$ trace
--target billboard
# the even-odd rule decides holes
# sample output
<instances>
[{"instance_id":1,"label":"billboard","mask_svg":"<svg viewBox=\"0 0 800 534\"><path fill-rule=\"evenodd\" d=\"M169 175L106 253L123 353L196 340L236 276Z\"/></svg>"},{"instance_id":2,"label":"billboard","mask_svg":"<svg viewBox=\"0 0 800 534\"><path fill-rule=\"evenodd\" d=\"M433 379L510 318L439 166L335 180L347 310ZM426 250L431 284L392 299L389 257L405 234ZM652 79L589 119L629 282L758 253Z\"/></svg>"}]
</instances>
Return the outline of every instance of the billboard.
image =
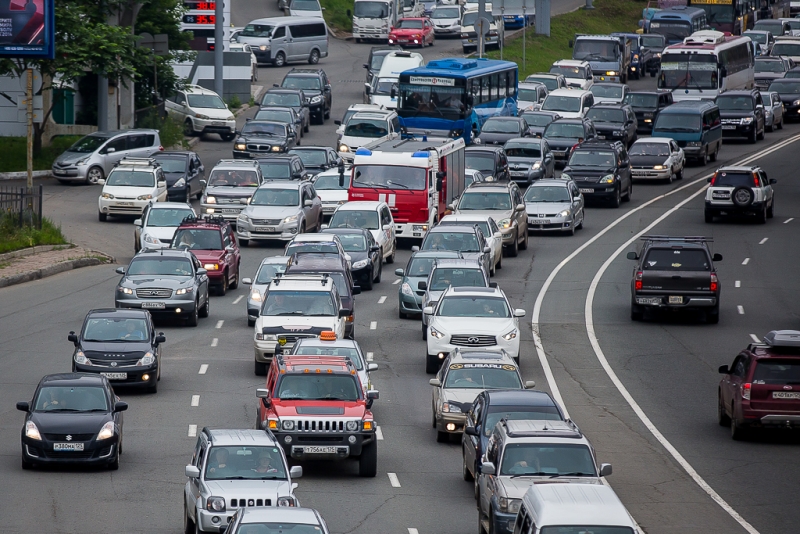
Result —
<instances>
[{"instance_id":1,"label":"billboard","mask_svg":"<svg viewBox=\"0 0 800 534\"><path fill-rule=\"evenodd\" d=\"M54 0L0 0L0 57L11 58L54 59L55 26L54 19Z\"/></svg>"}]
</instances>

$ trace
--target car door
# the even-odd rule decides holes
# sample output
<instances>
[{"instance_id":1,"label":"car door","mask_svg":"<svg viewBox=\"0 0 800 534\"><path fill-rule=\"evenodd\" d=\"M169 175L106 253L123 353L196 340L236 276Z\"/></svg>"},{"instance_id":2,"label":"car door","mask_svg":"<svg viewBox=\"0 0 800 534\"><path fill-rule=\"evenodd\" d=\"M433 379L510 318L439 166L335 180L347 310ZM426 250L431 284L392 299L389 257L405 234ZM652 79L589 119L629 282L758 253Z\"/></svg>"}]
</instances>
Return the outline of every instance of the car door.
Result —
<instances>
[{"instance_id":1,"label":"car door","mask_svg":"<svg viewBox=\"0 0 800 534\"><path fill-rule=\"evenodd\" d=\"M322 210L322 202L321 198L314 188L313 184L308 184L309 194L313 204L314 215L314 219L316 224L320 225L323 219Z\"/></svg>"},{"instance_id":2,"label":"car door","mask_svg":"<svg viewBox=\"0 0 800 534\"><path fill-rule=\"evenodd\" d=\"M480 441L480 436L474 436L463 433L462 446L464 459L464 463L476 479L478 475L478 468L477 459L479 455ZM482 393L476 399L469 411L467 415L467 426L470 426L480 431L480 423L485 401Z\"/></svg>"},{"instance_id":3,"label":"car door","mask_svg":"<svg viewBox=\"0 0 800 534\"><path fill-rule=\"evenodd\" d=\"M636 139L637 124L637 120L634 113L632 109L626 108L625 112L626 116L626 125L629 136L628 137L628 142L631 143Z\"/></svg>"},{"instance_id":4,"label":"car door","mask_svg":"<svg viewBox=\"0 0 800 534\"><path fill-rule=\"evenodd\" d=\"M197 271L203 267L200 261L192 254L192 259L195 270L197 281L198 299L202 299L202 302L199 304L202 306L208 298L208 278L206 274L198 274Z\"/></svg>"},{"instance_id":5,"label":"car door","mask_svg":"<svg viewBox=\"0 0 800 534\"><path fill-rule=\"evenodd\" d=\"M165 105L167 112L172 115L182 124L186 117L186 94L182 91L178 91L175 96L166 100Z\"/></svg>"},{"instance_id":6,"label":"car door","mask_svg":"<svg viewBox=\"0 0 800 534\"><path fill-rule=\"evenodd\" d=\"M783 107L782 102L778 93L771 93L771 103L773 111L773 126L777 123L781 123L782 128L783 116Z\"/></svg>"},{"instance_id":7,"label":"car door","mask_svg":"<svg viewBox=\"0 0 800 534\"><path fill-rule=\"evenodd\" d=\"M197 155L193 154L190 158L189 165L189 171L187 175L187 190L189 191L186 196L190 196L196 192L200 192L202 188L201 180L204 180L204 167Z\"/></svg>"},{"instance_id":8,"label":"car door","mask_svg":"<svg viewBox=\"0 0 800 534\"><path fill-rule=\"evenodd\" d=\"M513 217L516 219L521 234L526 233L527 231L527 214L524 208L524 201L520 189L515 184L512 188L512 196L514 213ZM516 210L519 205L522 205L524 209Z\"/></svg>"},{"instance_id":9,"label":"car door","mask_svg":"<svg viewBox=\"0 0 800 534\"><path fill-rule=\"evenodd\" d=\"M630 163L626 149L622 148L619 154L620 170L619 168L620 175L623 179L622 183L623 189L627 191L627 188L631 186L632 179Z\"/></svg>"},{"instance_id":10,"label":"car door","mask_svg":"<svg viewBox=\"0 0 800 534\"><path fill-rule=\"evenodd\" d=\"M185 492L186 508L186 512L195 522L197 517L197 503L200 496L200 477L196 478L188 478ZM194 453L191 461L191 465L197 467L200 472L202 478L202 471L206 454L206 444L203 442L202 437L198 437Z\"/></svg>"},{"instance_id":11,"label":"car door","mask_svg":"<svg viewBox=\"0 0 800 534\"><path fill-rule=\"evenodd\" d=\"M139 225L134 225L134 230L136 251L140 246L142 233L147 226L147 219L149 215L151 205L149 204L144 207L140 220L141 224Z\"/></svg>"},{"instance_id":12,"label":"car door","mask_svg":"<svg viewBox=\"0 0 800 534\"><path fill-rule=\"evenodd\" d=\"M395 229L392 216L389 207L385 204L380 207L380 212L381 230L380 234L382 237L383 243L384 257L388 257L394 255L395 241Z\"/></svg>"},{"instance_id":13,"label":"car door","mask_svg":"<svg viewBox=\"0 0 800 534\"><path fill-rule=\"evenodd\" d=\"M104 176L107 176L117 162L127 155L127 135L121 135L109 141L99 152L102 157Z\"/></svg>"},{"instance_id":14,"label":"car door","mask_svg":"<svg viewBox=\"0 0 800 534\"><path fill-rule=\"evenodd\" d=\"M735 417L735 409L738 403L738 399L740 388L745 378L747 370L747 358L744 354L740 354L735 359L729 370L729 374L723 376L721 391L725 408L730 411L731 417Z\"/></svg>"},{"instance_id":15,"label":"car door","mask_svg":"<svg viewBox=\"0 0 800 534\"><path fill-rule=\"evenodd\" d=\"M554 159L552 155L552 152L546 140L542 139L541 144L541 148L542 158L545 170L544 176L547 178L554 176Z\"/></svg>"},{"instance_id":16,"label":"car door","mask_svg":"<svg viewBox=\"0 0 800 534\"><path fill-rule=\"evenodd\" d=\"M168 189L166 179L162 169L159 168L156 173L156 201L163 202L168 200Z\"/></svg>"},{"instance_id":17,"label":"car door","mask_svg":"<svg viewBox=\"0 0 800 534\"><path fill-rule=\"evenodd\" d=\"M332 104L332 87L329 80L323 71L321 74L321 80L323 84L323 93L326 103L327 101L327 107L329 111Z\"/></svg>"},{"instance_id":18,"label":"car door","mask_svg":"<svg viewBox=\"0 0 800 534\"><path fill-rule=\"evenodd\" d=\"M761 170L759 173L761 185L764 192L764 198L769 208L772 205L774 192L769 180L765 171Z\"/></svg>"},{"instance_id":19,"label":"car door","mask_svg":"<svg viewBox=\"0 0 800 534\"><path fill-rule=\"evenodd\" d=\"M494 475L481 474L478 480L479 492L478 498L480 511L487 516L491 505L492 490L490 488L494 488ZM487 449L485 454L485 461L492 462L495 466L495 471L499 470L499 455L498 451L499 447L496 435L492 435L487 444ZM484 458L480 458L479 464L483 462Z\"/></svg>"},{"instance_id":20,"label":"car door","mask_svg":"<svg viewBox=\"0 0 800 534\"><path fill-rule=\"evenodd\" d=\"M685 166L685 158L684 154L682 150L674 140L670 140L669 144L671 153L673 158L674 166L674 173L682 172Z\"/></svg>"}]
</instances>

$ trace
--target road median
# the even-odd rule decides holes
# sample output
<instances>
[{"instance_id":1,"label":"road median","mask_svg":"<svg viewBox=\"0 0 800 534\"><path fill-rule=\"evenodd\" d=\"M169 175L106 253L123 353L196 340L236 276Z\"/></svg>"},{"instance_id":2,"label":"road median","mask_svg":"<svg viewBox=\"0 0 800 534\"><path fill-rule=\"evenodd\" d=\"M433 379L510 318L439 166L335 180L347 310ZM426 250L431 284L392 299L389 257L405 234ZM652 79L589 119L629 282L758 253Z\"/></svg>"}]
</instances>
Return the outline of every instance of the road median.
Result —
<instances>
[{"instance_id":1,"label":"road median","mask_svg":"<svg viewBox=\"0 0 800 534\"><path fill-rule=\"evenodd\" d=\"M72 244L61 245L37 246L19 250L0 255L0 288L6 287L40 279L71 270L91 266L113 263L114 258L104 253L81 247Z\"/></svg>"}]
</instances>

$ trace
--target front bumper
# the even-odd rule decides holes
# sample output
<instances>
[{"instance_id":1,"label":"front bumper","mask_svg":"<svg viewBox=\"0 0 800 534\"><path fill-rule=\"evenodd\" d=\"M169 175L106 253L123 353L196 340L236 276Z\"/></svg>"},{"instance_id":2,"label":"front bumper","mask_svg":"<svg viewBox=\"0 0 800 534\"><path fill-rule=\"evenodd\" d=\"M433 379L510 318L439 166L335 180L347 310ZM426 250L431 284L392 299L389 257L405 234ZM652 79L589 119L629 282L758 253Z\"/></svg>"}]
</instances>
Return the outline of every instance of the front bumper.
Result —
<instances>
[{"instance_id":1,"label":"front bumper","mask_svg":"<svg viewBox=\"0 0 800 534\"><path fill-rule=\"evenodd\" d=\"M756 121L753 121L747 124L733 123L722 123L722 133L724 138L746 138L750 137L757 127Z\"/></svg>"},{"instance_id":2,"label":"front bumper","mask_svg":"<svg viewBox=\"0 0 800 534\"><path fill-rule=\"evenodd\" d=\"M516 234L516 229L513 225L507 228L501 228L502 240L502 246L513 246L515 239L517 239Z\"/></svg>"},{"instance_id":3,"label":"front bumper","mask_svg":"<svg viewBox=\"0 0 800 534\"><path fill-rule=\"evenodd\" d=\"M327 217L331 217L335 211L338 207L347 201L326 202L322 201L322 210L323 216Z\"/></svg>"},{"instance_id":4,"label":"front bumper","mask_svg":"<svg viewBox=\"0 0 800 534\"><path fill-rule=\"evenodd\" d=\"M266 341L254 340L254 344L255 362L270 364L275 354L276 349L278 345L278 341Z\"/></svg>"},{"instance_id":5,"label":"front bumper","mask_svg":"<svg viewBox=\"0 0 800 534\"><path fill-rule=\"evenodd\" d=\"M422 295L420 295L415 292L413 296L402 293L402 290L398 290L399 308L400 312L408 314L422 314Z\"/></svg>"},{"instance_id":6,"label":"front bumper","mask_svg":"<svg viewBox=\"0 0 800 534\"><path fill-rule=\"evenodd\" d=\"M603 130L597 129L597 138L599 139L615 141L621 141L625 136L625 131L615 130Z\"/></svg>"},{"instance_id":7,"label":"front bumper","mask_svg":"<svg viewBox=\"0 0 800 534\"><path fill-rule=\"evenodd\" d=\"M431 355L444 355L438 359L442 361L452 352L457 348L463 348L463 345L456 345L449 343L451 335L445 334L444 338L438 339L430 334L430 326L428 326L427 345L427 353ZM510 357L515 358L519 357L519 342L520 336L518 331L517 337L509 341L504 339L501 334L496 334L496 344L491 346L484 346L480 348L495 350L502 349L506 351Z\"/></svg>"},{"instance_id":8,"label":"front bumper","mask_svg":"<svg viewBox=\"0 0 800 534\"><path fill-rule=\"evenodd\" d=\"M536 180L543 179L545 174L545 170L542 166L537 169L532 169L528 171L510 171L510 179L518 184L522 183L529 184Z\"/></svg>"},{"instance_id":9,"label":"front bumper","mask_svg":"<svg viewBox=\"0 0 800 534\"><path fill-rule=\"evenodd\" d=\"M289 223L282 223L276 226L260 227L256 227L248 223L237 224L236 234L238 239L242 239L254 241L280 240L288 241L294 238L298 233L298 228L297 223L290 223L294 225L289 227Z\"/></svg>"},{"instance_id":10,"label":"front bumper","mask_svg":"<svg viewBox=\"0 0 800 534\"><path fill-rule=\"evenodd\" d=\"M297 459L316 460L334 460L347 458L353 456L361 456L363 446L375 442L375 432L327 432L323 433L307 432L290 432L273 430L276 440L283 448L287 456ZM305 447L335 447L334 452L314 453L306 452Z\"/></svg>"},{"instance_id":11,"label":"front bumper","mask_svg":"<svg viewBox=\"0 0 800 534\"><path fill-rule=\"evenodd\" d=\"M434 33L436 36L445 35L449 36L452 35L456 35L461 33L461 25L456 25L448 27L438 27L434 25Z\"/></svg>"},{"instance_id":12,"label":"front bumper","mask_svg":"<svg viewBox=\"0 0 800 534\"><path fill-rule=\"evenodd\" d=\"M152 315L167 314L171 315L192 314L196 306L196 302L192 297L180 299L174 298L162 299L158 300L154 299L140 299L133 295L120 295L118 290L115 299L115 307L119 309L147 309ZM154 303L163 304L163 307L148 307L147 304L152 306ZM145 302L145 306L141 305Z\"/></svg>"},{"instance_id":13,"label":"front bumper","mask_svg":"<svg viewBox=\"0 0 800 534\"><path fill-rule=\"evenodd\" d=\"M201 204L201 213L204 215L208 214L220 216L227 221L235 223L239 215L244 208L244 205L238 204Z\"/></svg>"},{"instance_id":14,"label":"front bumper","mask_svg":"<svg viewBox=\"0 0 800 534\"><path fill-rule=\"evenodd\" d=\"M352 34L354 38L359 39L375 39L382 40L387 39L388 41L389 33L388 28L384 29L378 28L358 28L354 27Z\"/></svg>"},{"instance_id":15,"label":"front bumper","mask_svg":"<svg viewBox=\"0 0 800 534\"><path fill-rule=\"evenodd\" d=\"M196 117L192 117L193 124L196 131L203 133L234 134L236 128L236 124L235 120L203 119L199 119Z\"/></svg>"},{"instance_id":16,"label":"front bumper","mask_svg":"<svg viewBox=\"0 0 800 534\"><path fill-rule=\"evenodd\" d=\"M565 217L561 216L539 218L536 214L528 214L528 229L536 231L561 231L568 230L573 226L575 222L572 216Z\"/></svg>"},{"instance_id":17,"label":"front bumper","mask_svg":"<svg viewBox=\"0 0 800 534\"><path fill-rule=\"evenodd\" d=\"M512 514L495 511L494 512L494 532L498 534L512 534L517 516L517 514Z\"/></svg>"},{"instance_id":18,"label":"front bumper","mask_svg":"<svg viewBox=\"0 0 800 534\"><path fill-rule=\"evenodd\" d=\"M35 440L22 435L22 454L25 460L38 464L79 464L88 465L107 464L113 461L116 455L116 450L119 439L119 434L115 433L113 437L97 442L94 436L91 440L82 442L84 446L84 451L53 451L54 443L61 443L66 441L55 441L44 438L40 440ZM76 441L73 443L82 443Z\"/></svg>"},{"instance_id":19,"label":"front bumper","mask_svg":"<svg viewBox=\"0 0 800 534\"><path fill-rule=\"evenodd\" d=\"M430 226L427 222L419 222L417 223L395 223L395 233L396 237L401 238L423 239L425 236Z\"/></svg>"},{"instance_id":20,"label":"front bumper","mask_svg":"<svg viewBox=\"0 0 800 534\"><path fill-rule=\"evenodd\" d=\"M684 310L682 309L710 308L718 305L719 296L715 294L695 295L680 295L661 293L636 293L633 298L633 302L637 305L650 308ZM682 296L682 301L679 303L670 303L670 297Z\"/></svg>"},{"instance_id":21,"label":"front bumper","mask_svg":"<svg viewBox=\"0 0 800 534\"><path fill-rule=\"evenodd\" d=\"M263 144L258 146L264 146L269 148L263 149L251 149L247 148L244 150L238 150L234 148L232 151L232 155L234 159L250 159L270 156L270 155L287 153L290 148L286 145L271 145ZM272 150L275 146L279 150Z\"/></svg>"},{"instance_id":22,"label":"front bumper","mask_svg":"<svg viewBox=\"0 0 800 534\"><path fill-rule=\"evenodd\" d=\"M637 168L633 167L631 170L632 179L639 180L666 180L670 178L672 174L672 168L657 170L652 167Z\"/></svg>"},{"instance_id":23,"label":"front bumper","mask_svg":"<svg viewBox=\"0 0 800 534\"><path fill-rule=\"evenodd\" d=\"M155 364L147 366L106 367L106 366L74 364L75 372L80 372L104 375L109 373L114 374L124 373L126 378L108 378L113 386L129 386L146 387L154 385L157 381L158 373L158 365L157 360Z\"/></svg>"},{"instance_id":24,"label":"front bumper","mask_svg":"<svg viewBox=\"0 0 800 534\"><path fill-rule=\"evenodd\" d=\"M470 35L470 37L461 39L462 48L478 48L478 39L477 35ZM485 37L484 42L484 47L493 46L499 46L499 35L497 36L489 36Z\"/></svg>"},{"instance_id":25,"label":"front bumper","mask_svg":"<svg viewBox=\"0 0 800 534\"><path fill-rule=\"evenodd\" d=\"M653 129L654 116L646 117L643 115L637 114L637 132L650 133Z\"/></svg>"},{"instance_id":26,"label":"front bumper","mask_svg":"<svg viewBox=\"0 0 800 534\"><path fill-rule=\"evenodd\" d=\"M551 150L555 163L563 165L568 161L571 153L571 147L562 149L560 148Z\"/></svg>"},{"instance_id":27,"label":"front bumper","mask_svg":"<svg viewBox=\"0 0 800 534\"><path fill-rule=\"evenodd\" d=\"M87 174L89 167L88 165L77 165L59 166L54 164L51 169L53 176L60 180L69 181L85 181L87 178Z\"/></svg>"},{"instance_id":28,"label":"front bumper","mask_svg":"<svg viewBox=\"0 0 800 534\"><path fill-rule=\"evenodd\" d=\"M608 75L604 73L602 74L593 74L593 82L608 82L623 83L619 74L613 75Z\"/></svg>"},{"instance_id":29,"label":"front bumper","mask_svg":"<svg viewBox=\"0 0 800 534\"><path fill-rule=\"evenodd\" d=\"M463 433L466 420L466 413L446 413L436 410L435 417L435 426L437 431L458 434ZM452 424L455 428L452 431L447 428L448 424Z\"/></svg>"},{"instance_id":30,"label":"front bumper","mask_svg":"<svg viewBox=\"0 0 800 534\"><path fill-rule=\"evenodd\" d=\"M188 201L189 190L188 186L185 184L182 186L177 187L173 185L168 187L168 201Z\"/></svg>"},{"instance_id":31,"label":"front bumper","mask_svg":"<svg viewBox=\"0 0 800 534\"><path fill-rule=\"evenodd\" d=\"M170 242L164 241L159 241L159 243L151 243L144 240L140 238L140 246L142 250L158 250L165 249L170 247Z\"/></svg>"},{"instance_id":32,"label":"front bumper","mask_svg":"<svg viewBox=\"0 0 800 534\"><path fill-rule=\"evenodd\" d=\"M153 199L144 200L128 199L106 199L101 196L98 200L98 208L100 213L111 215L141 215L145 207L153 201Z\"/></svg>"},{"instance_id":33,"label":"front bumper","mask_svg":"<svg viewBox=\"0 0 800 534\"><path fill-rule=\"evenodd\" d=\"M225 512L214 512L203 509L198 509L196 515L197 527L200 532L219 532L220 527L223 525L228 525L236 509L227 510L227 507Z\"/></svg>"},{"instance_id":34,"label":"front bumper","mask_svg":"<svg viewBox=\"0 0 800 534\"><path fill-rule=\"evenodd\" d=\"M597 198L606 199L611 199L615 197L618 185L617 183L609 184L601 184L597 182L584 182L576 181L576 185L578 186L580 192L588 199L593 199Z\"/></svg>"}]
</instances>

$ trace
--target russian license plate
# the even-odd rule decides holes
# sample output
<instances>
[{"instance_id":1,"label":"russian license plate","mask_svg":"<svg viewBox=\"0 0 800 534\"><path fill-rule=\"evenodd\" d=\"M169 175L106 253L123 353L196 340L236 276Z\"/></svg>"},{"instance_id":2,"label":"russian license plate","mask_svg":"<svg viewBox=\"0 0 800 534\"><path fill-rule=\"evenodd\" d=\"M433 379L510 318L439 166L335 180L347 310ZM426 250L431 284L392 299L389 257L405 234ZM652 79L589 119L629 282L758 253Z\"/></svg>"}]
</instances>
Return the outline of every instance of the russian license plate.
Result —
<instances>
[{"instance_id":1,"label":"russian license plate","mask_svg":"<svg viewBox=\"0 0 800 534\"><path fill-rule=\"evenodd\" d=\"M642 304L657 305L661 303L661 299L657 297L636 297L638 298L636 300L637 304Z\"/></svg>"},{"instance_id":2,"label":"russian license plate","mask_svg":"<svg viewBox=\"0 0 800 534\"><path fill-rule=\"evenodd\" d=\"M75 452L84 450L84 443L53 443L53 451L62 451Z\"/></svg>"},{"instance_id":3,"label":"russian license plate","mask_svg":"<svg viewBox=\"0 0 800 534\"><path fill-rule=\"evenodd\" d=\"M734 125L723 125L722 128L724 130L735 130L736 128L736 126Z\"/></svg>"},{"instance_id":4,"label":"russian license plate","mask_svg":"<svg viewBox=\"0 0 800 534\"><path fill-rule=\"evenodd\" d=\"M58 170L53 170L53 173L57 175L61 175L66 174L66 171Z\"/></svg>"},{"instance_id":5,"label":"russian license plate","mask_svg":"<svg viewBox=\"0 0 800 534\"><path fill-rule=\"evenodd\" d=\"M303 449L304 453L311 454L336 454L336 446L305 446Z\"/></svg>"},{"instance_id":6,"label":"russian license plate","mask_svg":"<svg viewBox=\"0 0 800 534\"><path fill-rule=\"evenodd\" d=\"M113 372L101 372L100 374L110 380L126 380L127 378L127 373Z\"/></svg>"},{"instance_id":7,"label":"russian license plate","mask_svg":"<svg viewBox=\"0 0 800 534\"><path fill-rule=\"evenodd\" d=\"M772 395L774 399L800 399L800 392L784 392L774 391Z\"/></svg>"},{"instance_id":8,"label":"russian license plate","mask_svg":"<svg viewBox=\"0 0 800 534\"><path fill-rule=\"evenodd\" d=\"M551 224L550 223L550 221L545 219L537 219L529 218L528 220L528 224L537 225Z\"/></svg>"},{"instance_id":9,"label":"russian license plate","mask_svg":"<svg viewBox=\"0 0 800 534\"><path fill-rule=\"evenodd\" d=\"M225 126L225 123L223 122L212 122L212 125L215 126Z\"/></svg>"},{"instance_id":10,"label":"russian license plate","mask_svg":"<svg viewBox=\"0 0 800 534\"><path fill-rule=\"evenodd\" d=\"M682 304L683 302L683 297L681 296L669 296L668 299L669 304Z\"/></svg>"},{"instance_id":11,"label":"russian license plate","mask_svg":"<svg viewBox=\"0 0 800 534\"><path fill-rule=\"evenodd\" d=\"M712 198L717 199L727 199L730 197L730 193L726 192L713 192L712 194Z\"/></svg>"},{"instance_id":12,"label":"russian license plate","mask_svg":"<svg viewBox=\"0 0 800 534\"><path fill-rule=\"evenodd\" d=\"M133 202L118 202L117 205L120 206L132 206L134 205Z\"/></svg>"},{"instance_id":13,"label":"russian license plate","mask_svg":"<svg viewBox=\"0 0 800 534\"><path fill-rule=\"evenodd\" d=\"M604 135L597 135L596 137L599 139L606 139L606 136Z\"/></svg>"},{"instance_id":14,"label":"russian license plate","mask_svg":"<svg viewBox=\"0 0 800 534\"><path fill-rule=\"evenodd\" d=\"M588 188L581 188L578 190L582 193L594 193L594 189Z\"/></svg>"},{"instance_id":15,"label":"russian license plate","mask_svg":"<svg viewBox=\"0 0 800 534\"><path fill-rule=\"evenodd\" d=\"M235 214L240 212L240 210L238 209L234 209L228 208L226 209L221 209L221 213L226 214Z\"/></svg>"},{"instance_id":16,"label":"russian license plate","mask_svg":"<svg viewBox=\"0 0 800 534\"><path fill-rule=\"evenodd\" d=\"M165 303L163 302L142 302L141 307L145 309L165 309Z\"/></svg>"},{"instance_id":17,"label":"russian license plate","mask_svg":"<svg viewBox=\"0 0 800 534\"><path fill-rule=\"evenodd\" d=\"M261 233L275 233L277 228L273 227L257 227L256 226L255 231Z\"/></svg>"}]
</instances>

